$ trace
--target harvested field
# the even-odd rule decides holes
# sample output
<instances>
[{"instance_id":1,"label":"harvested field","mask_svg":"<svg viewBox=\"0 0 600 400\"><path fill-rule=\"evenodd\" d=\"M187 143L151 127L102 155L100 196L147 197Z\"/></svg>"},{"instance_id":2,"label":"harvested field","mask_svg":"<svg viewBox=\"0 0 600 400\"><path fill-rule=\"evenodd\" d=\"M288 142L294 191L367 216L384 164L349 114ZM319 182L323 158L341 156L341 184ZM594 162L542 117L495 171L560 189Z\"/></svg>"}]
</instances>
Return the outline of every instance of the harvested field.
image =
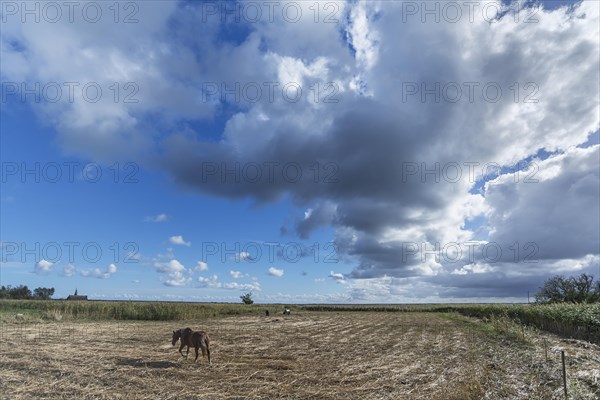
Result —
<instances>
[{"instance_id":1,"label":"harvested field","mask_svg":"<svg viewBox=\"0 0 600 400\"><path fill-rule=\"evenodd\" d=\"M564 339L530 330L523 330L526 339L499 331L491 324L452 314L352 312L303 312L285 316L237 316L196 321L158 322L77 322L3 323L1 328L0 355L0 394L11 399L65 398L190 399L546 399L564 399L560 362L560 349L567 351L570 398L593 399L600 397L600 347L586 342ZM181 357L170 343L172 330L186 326L205 330L210 334L213 365L208 367L206 358L196 364ZM545 356L544 338L547 345L548 361Z\"/></svg>"}]
</instances>

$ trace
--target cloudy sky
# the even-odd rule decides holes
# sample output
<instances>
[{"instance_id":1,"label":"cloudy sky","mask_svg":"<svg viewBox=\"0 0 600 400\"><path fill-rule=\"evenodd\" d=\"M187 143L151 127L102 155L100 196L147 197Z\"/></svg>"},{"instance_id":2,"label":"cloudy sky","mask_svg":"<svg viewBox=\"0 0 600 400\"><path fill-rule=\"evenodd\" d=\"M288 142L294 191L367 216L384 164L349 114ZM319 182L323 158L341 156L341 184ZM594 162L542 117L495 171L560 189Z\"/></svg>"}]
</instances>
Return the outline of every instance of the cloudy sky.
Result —
<instances>
[{"instance_id":1,"label":"cloudy sky","mask_svg":"<svg viewBox=\"0 0 600 400\"><path fill-rule=\"evenodd\" d=\"M526 301L549 275L600 274L600 103L599 2L591 1L492 2L349 1L136 2L2 3L1 70L1 284L55 287L58 298L78 290L92 298L212 301L238 301L241 293L252 291L257 302L437 302Z\"/></svg>"}]
</instances>

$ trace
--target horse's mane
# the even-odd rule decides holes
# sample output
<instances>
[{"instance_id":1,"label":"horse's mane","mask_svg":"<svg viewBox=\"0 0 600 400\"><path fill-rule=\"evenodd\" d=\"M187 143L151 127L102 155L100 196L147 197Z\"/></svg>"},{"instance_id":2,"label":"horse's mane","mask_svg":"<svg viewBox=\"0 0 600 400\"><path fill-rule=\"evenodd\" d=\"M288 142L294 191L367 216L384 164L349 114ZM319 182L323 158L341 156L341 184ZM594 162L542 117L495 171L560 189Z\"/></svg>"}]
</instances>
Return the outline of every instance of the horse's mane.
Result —
<instances>
[{"instance_id":1,"label":"horse's mane","mask_svg":"<svg viewBox=\"0 0 600 400\"><path fill-rule=\"evenodd\" d=\"M193 331L191 328L187 327L186 328L182 328L178 330L179 335L182 342L186 342L189 336Z\"/></svg>"}]
</instances>

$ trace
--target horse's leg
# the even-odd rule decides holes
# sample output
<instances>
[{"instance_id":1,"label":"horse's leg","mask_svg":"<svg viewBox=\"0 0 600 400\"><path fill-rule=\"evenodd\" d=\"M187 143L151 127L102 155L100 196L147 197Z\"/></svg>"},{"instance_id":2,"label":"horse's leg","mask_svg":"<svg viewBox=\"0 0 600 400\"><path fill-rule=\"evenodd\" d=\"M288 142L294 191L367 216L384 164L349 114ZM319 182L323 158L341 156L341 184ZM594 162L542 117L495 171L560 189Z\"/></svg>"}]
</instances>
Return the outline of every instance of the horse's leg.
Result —
<instances>
[{"instance_id":1,"label":"horse's leg","mask_svg":"<svg viewBox=\"0 0 600 400\"><path fill-rule=\"evenodd\" d=\"M182 352L182 350L185 345L183 342L182 342L179 349L179 352L183 358L184 354Z\"/></svg>"},{"instance_id":2,"label":"horse's leg","mask_svg":"<svg viewBox=\"0 0 600 400\"><path fill-rule=\"evenodd\" d=\"M195 348L195 362L196 364L199 354L199 347L196 343Z\"/></svg>"},{"instance_id":3,"label":"horse's leg","mask_svg":"<svg viewBox=\"0 0 600 400\"><path fill-rule=\"evenodd\" d=\"M204 346L202 346L202 353L203 359L206 355L207 357L209 366L211 364L210 351L210 349L208 347Z\"/></svg>"},{"instance_id":4,"label":"horse's leg","mask_svg":"<svg viewBox=\"0 0 600 400\"><path fill-rule=\"evenodd\" d=\"M203 357L206 349L207 356L209 365L211 364L210 349L210 339L207 337L206 336L204 343L205 346L202 349L203 355Z\"/></svg>"},{"instance_id":5,"label":"horse's leg","mask_svg":"<svg viewBox=\"0 0 600 400\"><path fill-rule=\"evenodd\" d=\"M189 352L189 347L190 347L188 344L186 351L186 356L185 356L187 360Z\"/></svg>"}]
</instances>

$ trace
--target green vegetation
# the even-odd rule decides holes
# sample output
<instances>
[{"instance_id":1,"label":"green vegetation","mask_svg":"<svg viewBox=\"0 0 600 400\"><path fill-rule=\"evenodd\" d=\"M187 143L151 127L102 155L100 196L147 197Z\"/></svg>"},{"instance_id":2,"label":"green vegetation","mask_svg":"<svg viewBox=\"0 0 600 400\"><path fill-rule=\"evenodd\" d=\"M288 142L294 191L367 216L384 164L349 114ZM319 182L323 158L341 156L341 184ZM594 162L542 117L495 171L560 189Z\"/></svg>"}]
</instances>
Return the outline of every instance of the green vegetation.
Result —
<instances>
[{"instance_id":1,"label":"green vegetation","mask_svg":"<svg viewBox=\"0 0 600 400\"><path fill-rule=\"evenodd\" d=\"M252 299L253 293L252 295L252 291L241 296L240 297L243 303L249 305L254 303L254 300Z\"/></svg>"},{"instance_id":2,"label":"green vegetation","mask_svg":"<svg viewBox=\"0 0 600 400\"><path fill-rule=\"evenodd\" d=\"M43 319L75 319L98 320L112 319L117 320L137 320L160 321L181 320L202 319L219 316L260 314L264 314L264 305L223 304L213 303L154 302L89 301L50 300L46 301L22 300L0 300L0 313L5 314L23 313Z\"/></svg>"},{"instance_id":3,"label":"green vegetation","mask_svg":"<svg viewBox=\"0 0 600 400\"><path fill-rule=\"evenodd\" d=\"M22 285L15 287L9 286L0 286L0 299L25 299L46 300L50 299L53 294L54 294L55 290L54 288L47 288L39 287L34 290L33 295L30 289L26 286Z\"/></svg>"},{"instance_id":4,"label":"green vegetation","mask_svg":"<svg viewBox=\"0 0 600 400\"><path fill-rule=\"evenodd\" d=\"M556 276L545 281L539 292L535 293L536 302L544 304L557 303L589 303L600 302L600 280L595 285L592 275L582 274L576 277L570 277L566 278L562 276Z\"/></svg>"},{"instance_id":5,"label":"green vegetation","mask_svg":"<svg viewBox=\"0 0 600 400\"><path fill-rule=\"evenodd\" d=\"M47 288L39 287L34 290L33 294L33 298L39 300L49 300L54 295L55 289L53 288Z\"/></svg>"},{"instance_id":6,"label":"green vegetation","mask_svg":"<svg viewBox=\"0 0 600 400\"><path fill-rule=\"evenodd\" d=\"M560 304L534 305L486 305L470 307L460 307L456 310L463 315L481 318L508 318L525 325L533 326L539 329L555 333L567 337L587 340L596 343L600 343L600 304L572 304L562 303Z\"/></svg>"}]
</instances>

